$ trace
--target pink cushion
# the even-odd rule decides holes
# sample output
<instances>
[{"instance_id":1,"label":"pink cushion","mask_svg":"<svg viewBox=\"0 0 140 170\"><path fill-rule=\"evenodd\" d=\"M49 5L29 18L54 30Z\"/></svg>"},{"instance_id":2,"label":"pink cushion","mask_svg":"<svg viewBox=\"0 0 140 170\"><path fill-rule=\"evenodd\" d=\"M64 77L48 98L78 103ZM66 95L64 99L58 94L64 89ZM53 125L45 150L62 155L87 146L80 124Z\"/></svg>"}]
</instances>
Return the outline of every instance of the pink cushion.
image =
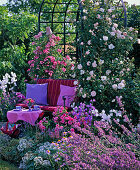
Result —
<instances>
[{"instance_id":1,"label":"pink cushion","mask_svg":"<svg viewBox=\"0 0 140 170\"><path fill-rule=\"evenodd\" d=\"M66 100L65 101L65 105L66 107L70 107L71 102L74 100L75 94L75 88L77 87L73 87L62 85L60 85L60 93L57 103L58 106L64 106L64 101L62 97L65 96Z\"/></svg>"},{"instance_id":2,"label":"pink cushion","mask_svg":"<svg viewBox=\"0 0 140 170\"><path fill-rule=\"evenodd\" d=\"M60 84L67 86L74 87L74 85L75 87L74 82L76 80L72 79L67 80L69 79L38 79L37 82L37 84L41 84L48 83L47 97L47 101L50 107L51 106L56 106L57 104L58 99L60 92Z\"/></svg>"}]
</instances>

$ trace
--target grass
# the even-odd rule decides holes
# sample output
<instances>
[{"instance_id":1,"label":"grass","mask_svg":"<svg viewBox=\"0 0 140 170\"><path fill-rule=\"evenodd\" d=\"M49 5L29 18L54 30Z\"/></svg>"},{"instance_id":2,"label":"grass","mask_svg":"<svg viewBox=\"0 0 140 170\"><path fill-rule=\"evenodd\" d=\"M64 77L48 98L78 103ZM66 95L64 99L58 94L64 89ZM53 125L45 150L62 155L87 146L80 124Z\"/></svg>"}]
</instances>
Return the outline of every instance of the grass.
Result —
<instances>
[{"instance_id":1,"label":"grass","mask_svg":"<svg viewBox=\"0 0 140 170\"><path fill-rule=\"evenodd\" d=\"M0 170L18 170L18 168L14 165L8 162L4 161L0 159Z\"/></svg>"}]
</instances>

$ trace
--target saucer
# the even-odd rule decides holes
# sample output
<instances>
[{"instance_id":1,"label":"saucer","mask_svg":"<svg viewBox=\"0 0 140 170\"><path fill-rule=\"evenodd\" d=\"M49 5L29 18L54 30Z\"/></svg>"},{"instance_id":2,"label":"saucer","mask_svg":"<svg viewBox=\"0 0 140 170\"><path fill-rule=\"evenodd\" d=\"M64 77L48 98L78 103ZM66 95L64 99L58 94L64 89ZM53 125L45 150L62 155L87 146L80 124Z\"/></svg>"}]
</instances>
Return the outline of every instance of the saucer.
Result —
<instances>
[{"instance_id":1,"label":"saucer","mask_svg":"<svg viewBox=\"0 0 140 170\"><path fill-rule=\"evenodd\" d=\"M36 109L33 108L32 111L36 111L40 110L40 108Z\"/></svg>"},{"instance_id":2,"label":"saucer","mask_svg":"<svg viewBox=\"0 0 140 170\"><path fill-rule=\"evenodd\" d=\"M21 111L21 109L13 109L13 111Z\"/></svg>"}]
</instances>

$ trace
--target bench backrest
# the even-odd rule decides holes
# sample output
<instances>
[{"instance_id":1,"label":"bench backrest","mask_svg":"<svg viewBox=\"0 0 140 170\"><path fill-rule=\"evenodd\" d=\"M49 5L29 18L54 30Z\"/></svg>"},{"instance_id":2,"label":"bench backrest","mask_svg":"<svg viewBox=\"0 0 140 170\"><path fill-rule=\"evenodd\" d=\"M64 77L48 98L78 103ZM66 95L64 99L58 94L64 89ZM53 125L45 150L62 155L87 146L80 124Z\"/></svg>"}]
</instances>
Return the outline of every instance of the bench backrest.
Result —
<instances>
[{"instance_id":1,"label":"bench backrest","mask_svg":"<svg viewBox=\"0 0 140 170\"><path fill-rule=\"evenodd\" d=\"M41 84L48 83L47 96L47 101L50 106L55 106L57 105L57 101L60 93L60 84L63 85L73 87L75 86L74 83L75 80L73 79L37 79L37 84Z\"/></svg>"}]
</instances>

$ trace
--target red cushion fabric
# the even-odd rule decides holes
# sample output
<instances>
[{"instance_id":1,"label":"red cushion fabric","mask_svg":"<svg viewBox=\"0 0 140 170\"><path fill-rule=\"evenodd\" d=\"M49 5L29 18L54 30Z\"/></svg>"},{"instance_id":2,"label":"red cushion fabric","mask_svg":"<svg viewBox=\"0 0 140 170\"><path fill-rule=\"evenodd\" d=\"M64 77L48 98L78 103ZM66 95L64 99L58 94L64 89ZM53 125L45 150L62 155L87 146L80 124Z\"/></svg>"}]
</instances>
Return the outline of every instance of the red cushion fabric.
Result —
<instances>
[{"instance_id":1,"label":"red cushion fabric","mask_svg":"<svg viewBox=\"0 0 140 170\"><path fill-rule=\"evenodd\" d=\"M19 103L17 104L16 105L16 106L20 106L24 108L28 108L29 107L25 104L23 103Z\"/></svg>"},{"instance_id":2,"label":"red cushion fabric","mask_svg":"<svg viewBox=\"0 0 140 170\"><path fill-rule=\"evenodd\" d=\"M47 100L49 105L51 106L55 106L57 105L57 101L60 93L60 84L67 86L74 87L74 81L76 81L72 79L72 80L56 79L57 80L53 79L39 79L37 80L37 84L49 83L48 84L48 89Z\"/></svg>"},{"instance_id":3,"label":"red cushion fabric","mask_svg":"<svg viewBox=\"0 0 140 170\"><path fill-rule=\"evenodd\" d=\"M56 106L40 106L41 109L45 111L49 111L52 112L58 107Z\"/></svg>"}]
</instances>

